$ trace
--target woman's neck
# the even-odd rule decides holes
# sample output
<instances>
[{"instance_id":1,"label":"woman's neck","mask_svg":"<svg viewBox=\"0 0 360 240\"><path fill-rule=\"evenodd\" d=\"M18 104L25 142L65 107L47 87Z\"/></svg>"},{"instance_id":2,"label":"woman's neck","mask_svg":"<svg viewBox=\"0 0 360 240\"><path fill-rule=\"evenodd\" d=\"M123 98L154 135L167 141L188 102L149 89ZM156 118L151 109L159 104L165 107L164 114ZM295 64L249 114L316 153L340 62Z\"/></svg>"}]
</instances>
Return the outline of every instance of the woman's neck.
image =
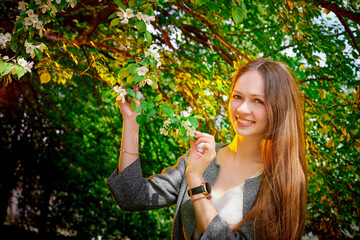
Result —
<instances>
[{"instance_id":1,"label":"woman's neck","mask_svg":"<svg viewBox=\"0 0 360 240\"><path fill-rule=\"evenodd\" d=\"M261 141L262 139L257 138L247 137L236 135L231 143L228 145L230 150L234 153L234 160L236 163L253 162L261 163L261 151L260 147Z\"/></svg>"}]
</instances>

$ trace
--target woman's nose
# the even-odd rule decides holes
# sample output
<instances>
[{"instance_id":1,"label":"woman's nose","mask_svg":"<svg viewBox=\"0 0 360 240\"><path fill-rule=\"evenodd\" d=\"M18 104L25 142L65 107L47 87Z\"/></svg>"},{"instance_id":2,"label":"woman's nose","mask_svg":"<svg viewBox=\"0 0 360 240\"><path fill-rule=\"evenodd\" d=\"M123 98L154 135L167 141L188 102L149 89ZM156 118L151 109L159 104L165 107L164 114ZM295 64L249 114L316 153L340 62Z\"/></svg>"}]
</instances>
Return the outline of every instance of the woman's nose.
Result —
<instances>
[{"instance_id":1,"label":"woman's nose","mask_svg":"<svg viewBox=\"0 0 360 240\"><path fill-rule=\"evenodd\" d=\"M237 112L244 114L250 114L251 112L250 105L248 101L243 101L239 106L237 109Z\"/></svg>"}]
</instances>

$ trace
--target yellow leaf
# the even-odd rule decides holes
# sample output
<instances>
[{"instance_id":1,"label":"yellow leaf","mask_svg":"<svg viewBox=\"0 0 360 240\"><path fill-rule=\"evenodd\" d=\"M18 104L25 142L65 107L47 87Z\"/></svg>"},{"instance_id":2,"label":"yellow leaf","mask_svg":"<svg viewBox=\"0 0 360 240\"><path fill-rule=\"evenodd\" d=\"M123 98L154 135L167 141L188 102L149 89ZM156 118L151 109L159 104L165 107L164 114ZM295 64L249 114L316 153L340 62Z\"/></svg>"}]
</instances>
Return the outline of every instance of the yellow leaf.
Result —
<instances>
[{"instance_id":1,"label":"yellow leaf","mask_svg":"<svg viewBox=\"0 0 360 240\"><path fill-rule=\"evenodd\" d=\"M46 72L47 73L42 73L40 76L40 80L42 84L48 83L51 79L51 78L50 74Z\"/></svg>"},{"instance_id":2,"label":"yellow leaf","mask_svg":"<svg viewBox=\"0 0 360 240\"><path fill-rule=\"evenodd\" d=\"M300 70L306 70L307 68L303 65L301 64L299 67Z\"/></svg>"},{"instance_id":3,"label":"yellow leaf","mask_svg":"<svg viewBox=\"0 0 360 240\"><path fill-rule=\"evenodd\" d=\"M320 90L319 91L320 97L321 99L325 99L326 97L326 91L322 89Z\"/></svg>"},{"instance_id":4,"label":"yellow leaf","mask_svg":"<svg viewBox=\"0 0 360 240\"><path fill-rule=\"evenodd\" d=\"M290 10L292 10L294 6L292 1L287 1L289 6Z\"/></svg>"}]
</instances>

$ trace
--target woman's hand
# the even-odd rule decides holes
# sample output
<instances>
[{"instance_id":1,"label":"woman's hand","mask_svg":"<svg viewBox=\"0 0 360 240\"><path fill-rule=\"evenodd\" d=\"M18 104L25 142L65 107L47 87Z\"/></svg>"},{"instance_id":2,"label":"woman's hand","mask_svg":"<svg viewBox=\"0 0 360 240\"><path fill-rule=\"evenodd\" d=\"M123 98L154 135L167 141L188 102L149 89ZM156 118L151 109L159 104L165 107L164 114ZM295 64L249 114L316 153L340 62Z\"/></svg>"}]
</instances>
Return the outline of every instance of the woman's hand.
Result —
<instances>
[{"instance_id":1,"label":"woman's hand","mask_svg":"<svg viewBox=\"0 0 360 240\"><path fill-rule=\"evenodd\" d=\"M215 139L212 135L200 132L196 132L195 139L197 140L190 139L191 148L190 151L190 155L186 171L187 178L188 184L190 188L200 185L202 181L202 177L203 173L208 166L216 156L215 143ZM205 152L199 151L197 146L200 144L203 144L202 148Z\"/></svg>"},{"instance_id":2,"label":"woman's hand","mask_svg":"<svg viewBox=\"0 0 360 240\"><path fill-rule=\"evenodd\" d=\"M136 117L141 113L136 113L131 107L131 102L134 101L137 108L140 104L141 103L137 100L129 98L128 95L125 97L125 101L123 103L122 97L118 96L116 99L116 101L120 108L121 112L123 116L124 121L129 120L136 120ZM137 98L139 99L139 93L137 87L137 85L135 89L137 94Z\"/></svg>"}]
</instances>

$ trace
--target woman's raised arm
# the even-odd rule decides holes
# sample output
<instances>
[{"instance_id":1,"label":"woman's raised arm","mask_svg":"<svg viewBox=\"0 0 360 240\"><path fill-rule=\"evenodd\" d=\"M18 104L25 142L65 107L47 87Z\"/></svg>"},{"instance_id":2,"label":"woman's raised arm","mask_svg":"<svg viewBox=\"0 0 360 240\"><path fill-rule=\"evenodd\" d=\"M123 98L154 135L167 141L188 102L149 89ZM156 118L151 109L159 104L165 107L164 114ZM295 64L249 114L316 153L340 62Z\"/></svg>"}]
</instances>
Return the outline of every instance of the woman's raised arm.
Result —
<instances>
[{"instance_id":1,"label":"woman's raised arm","mask_svg":"<svg viewBox=\"0 0 360 240\"><path fill-rule=\"evenodd\" d=\"M123 116L123 128L121 144L121 149L119 157L119 162L118 169L119 173L122 171L132 163L138 158L139 132L139 126L136 121L136 117L140 114L134 111L131 107L131 101L135 102L136 106L139 106L140 102L136 100L128 98L124 99L119 96L116 100L120 108L121 112ZM139 94L136 95L139 97Z\"/></svg>"}]
</instances>

